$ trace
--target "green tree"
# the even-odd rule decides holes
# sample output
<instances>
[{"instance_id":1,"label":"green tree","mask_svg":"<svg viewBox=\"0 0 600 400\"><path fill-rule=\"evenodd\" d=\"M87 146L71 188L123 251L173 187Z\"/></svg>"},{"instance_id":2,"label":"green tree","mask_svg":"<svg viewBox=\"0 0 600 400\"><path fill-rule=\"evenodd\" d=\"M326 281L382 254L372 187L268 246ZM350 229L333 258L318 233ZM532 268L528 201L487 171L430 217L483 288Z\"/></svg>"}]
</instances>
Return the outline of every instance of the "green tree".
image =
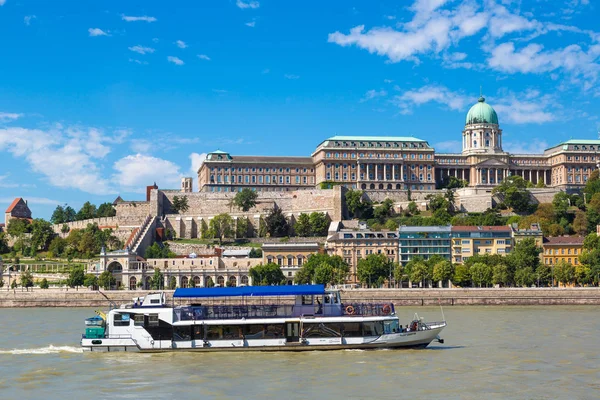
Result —
<instances>
[{"instance_id":1,"label":"green tree","mask_svg":"<svg viewBox=\"0 0 600 400\"><path fill-rule=\"evenodd\" d=\"M566 286L571 284L576 281L575 269L573 265L562 260L554 266L554 275L557 282L561 283Z\"/></svg>"},{"instance_id":2,"label":"green tree","mask_svg":"<svg viewBox=\"0 0 600 400\"><path fill-rule=\"evenodd\" d=\"M382 223L384 223L386 219L391 218L394 214L394 201L388 198L384 200L381 204L374 208L374 218L378 219Z\"/></svg>"},{"instance_id":3,"label":"green tree","mask_svg":"<svg viewBox=\"0 0 600 400\"><path fill-rule=\"evenodd\" d=\"M26 288L28 292L28 288L35 286L34 285L33 277L30 271L28 270L21 273L21 277L20 278L21 282L21 286Z\"/></svg>"},{"instance_id":4,"label":"green tree","mask_svg":"<svg viewBox=\"0 0 600 400\"><path fill-rule=\"evenodd\" d=\"M492 193L500 195L505 205L511 208L516 212L525 212L531 209L531 205L529 192L526 190L527 186L527 182L517 175L511 175L502 181L502 183L493 189Z\"/></svg>"},{"instance_id":5,"label":"green tree","mask_svg":"<svg viewBox=\"0 0 600 400\"><path fill-rule=\"evenodd\" d=\"M453 280L454 284L461 287L465 287L470 285L471 279L470 273L468 265L460 264L455 266L455 272Z\"/></svg>"},{"instance_id":6,"label":"green tree","mask_svg":"<svg viewBox=\"0 0 600 400\"><path fill-rule=\"evenodd\" d=\"M211 219L209 225L209 229L211 236L219 239L219 243L220 245L225 238L230 238L234 236L234 223L232 218L228 213L223 213L217 215Z\"/></svg>"},{"instance_id":7,"label":"green tree","mask_svg":"<svg viewBox=\"0 0 600 400\"><path fill-rule=\"evenodd\" d=\"M10 289L16 289L18 285L17 286L17 281L15 280L13 280L10 287L12 288Z\"/></svg>"},{"instance_id":8,"label":"green tree","mask_svg":"<svg viewBox=\"0 0 600 400\"><path fill-rule=\"evenodd\" d=\"M210 232L207 224L204 219L201 222L200 230L200 234L202 239L206 239L209 238L210 234Z\"/></svg>"},{"instance_id":9,"label":"green tree","mask_svg":"<svg viewBox=\"0 0 600 400\"><path fill-rule=\"evenodd\" d=\"M5 283L4 280L0 279L0 289L3 288Z\"/></svg>"},{"instance_id":10,"label":"green tree","mask_svg":"<svg viewBox=\"0 0 600 400\"><path fill-rule=\"evenodd\" d=\"M319 212L312 212L309 217L310 225L311 236L326 236L328 231L329 223L328 217L325 213Z\"/></svg>"},{"instance_id":11,"label":"green tree","mask_svg":"<svg viewBox=\"0 0 600 400\"><path fill-rule=\"evenodd\" d=\"M56 235L54 231L50 222L46 221L42 219L34 219L31 225L31 234L32 232L31 240L36 250L47 250L51 242Z\"/></svg>"},{"instance_id":12,"label":"green tree","mask_svg":"<svg viewBox=\"0 0 600 400\"><path fill-rule=\"evenodd\" d=\"M255 207L258 196L257 192L249 188L243 188L242 191L237 192L233 200L234 205L240 209L245 212L249 211L251 208Z\"/></svg>"},{"instance_id":13,"label":"green tree","mask_svg":"<svg viewBox=\"0 0 600 400\"><path fill-rule=\"evenodd\" d=\"M237 219L236 226L236 238L246 238L248 237L249 229L249 222L248 218L244 217L241 217Z\"/></svg>"},{"instance_id":14,"label":"green tree","mask_svg":"<svg viewBox=\"0 0 600 400\"><path fill-rule=\"evenodd\" d=\"M83 220L92 219L96 217L97 210L95 205L92 204L88 201L83 204L83 205L77 214L76 217L77 220Z\"/></svg>"},{"instance_id":15,"label":"green tree","mask_svg":"<svg viewBox=\"0 0 600 400\"><path fill-rule=\"evenodd\" d=\"M10 252L10 248L8 245L8 241L6 237L6 233L4 232L0 232L0 254L5 254Z\"/></svg>"},{"instance_id":16,"label":"green tree","mask_svg":"<svg viewBox=\"0 0 600 400\"><path fill-rule=\"evenodd\" d=\"M289 231L289 227L287 219L284 215L281 209L277 208L272 210L265 218L266 231L268 232L271 237L283 237L288 235Z\"/></svg>"},{"instance_id":17,"label":"green tree","mask_svg":"<svg viewBox=\"0 0 600 400\"><path fill-rule=\"evenodd\" d=\"M588 231L587 230L587 221L585 212L581 211L582 210L577 210L575 213L575 217L573 220L572 224L572 228L575 233L579 235L586 235Z\"/></svg>"},{"instance_id":18,"label":"green tree","mask_svg":"<svg viewBox=\"0 0 600 400\"><path fill-rule=\"evenodd\" d=\"M344 282L350 270L349 265L344 261L342 257L336 255L320 254L312 254L304 263L295 276L296 283L301 284L306 284L315 283L335 285L340 284Z\"/></svg>"},{"instance_id":19,"label":"green tree","mask_svg":"<svg viewBox=\"0 0 600 400\"><path fill-rule=\"evenodd\" d=\"M500 263L492 266L492 283L496 285L503 286L507 286L511 283L512 279L511 279L508 266L504 263Z\"/></svg>"},{"instance_id":20,"label":"green tree","mask_svg":"<svg viewBox=\"0 0 600 400\"><path fill-rule=\"evenodd\" d=\"M189 209L188 200L186 196L174 196L172 201L171 208L175 213L185 214Z\"/></svg>"},{"instance_id":21,"label":"green tree","mask_svg":"<svg viewBox=\"0 0 600 400\"><path fill-rule=\"evenodd\" d=\"M77 267L72 268L67 279L67 285L72 288L75 287L79 288L77 287L84 285L85 277L84 268L79 266Z\"/></svg>"},{"instance_id":22,"label":"green tree","mask_svg":"<svg viewBox=\"0 0 600 400\"><path fill-rule=\"evenodd\" d=\"M108 202L106 202L99 205L96 215L98 217L112 217L116 215L116 211L112 204Z\"/></svg>"},{"instance_id":23,"label":"green tree","mask_svg":"<svg viewBox=\"0 0 600 400\"><path fill-rule=\"evenodd\" d=\"M65 205L64 210L64 222L72 222L77 220L77 214L73 208L71 206Z\"/></svg>"},{"instance_id":24,"label":"green tree","mask_svg":"<svg viewBox=\"0 0 600 400\"><path fill-rule=\"evenodd\" d=\"M40 285L39 285L41 289L47 289L49 288L49 284L46 278L44 278L40 281Z\"/></svg>"},{"instance_id":25,"label":"green tree","mask_svg":"<svg viewBox=\"0 0 600 400\"><path fill-rule=\"evenodd\" d=\"M359 281L369 287L373 287L374 285L381 286L386 279L395 271L396 267L393 262L387 258L385 254L369 254L366 258L362 258L358 261L357 268L357 277Z\"/></svg>"},{"instance_id":26,"label":"green tree","mask_svg":"<svg viewBox=\"0 0 600 400\"><path fill-rule=\"evenodd\" d=\"M105 271L100 274L100 275L98 279L98 285L106 290L110 290L109 289L116 284L116 279L112 274L110 271Z\"/></svg>"},{"instance_id":27,"label":"green tree","mask_svg":"<svg viewBox=\"0 0 600 400\"><path fill-rule=\"evenodd\" d=\"M254 285L259 286L280 285L285 283L285 277L282 272L280 266L276 264L271 262L266 264L260 264L254 267L250 268L249 273L250 276Z\"/></svg>"},{"instance_id":28,"label":"green tree","mask_svg":"<svg viewBox=\"0 0 600 400\"><path fill-rule=\"evenodd\" d=\"M50 219L50 220L53 224L61 224L66 222L65 211L63 206L58 205L54 211Z\"/></svg>"},{"instance_id":29,"label":"green tree","mask_svg":"<svg viewBox=\"0 0 600 400\"><path fill-rule=\"evenodd\" d=\"M98 277L95 275L90 273L85 275L83 286L96 290L99 286Z\"/></svg>"},{"instance_id":30,"label":"green tree","mask_svg":"<svg viewBox=\"0 0 600 400\"><path fill-rule=\"evenodd\" d=\"M371 217L373 213L372 203L364 198L362 190L351 190L353 189L347 191L345 195L346 205L349 212L354 218L362 218L367 219Z\"/></svg>"},{"instance_id":31,"label":"green tree","mask_svg":"<svg viewBox=\"0 0 600 400\"><path fill-rule=\"evenodd\" d=\"M21 237L24 233L30 233L32 228L31 224L28 220L24 219L18 219L14 218L9 220L6 228L6 232L11 236L15 238Z\"/></svg>"},{"instance_id":32,"label":"green tree","mask_svg":"<svg viewBox=\"0 0 600 400\"><path fill-rule=\"evenodd\" d=\"M583 245L583 249L579 257L580 264L585 266L589 271L589 275L592 283L599 284L598 278L600 277L600 238L594 231L585 237Z\"/></svg>"},{"instance_id":33,"label":"green tree","mask_svg":"<svg viewBox=\"0 0 600 400\"><path fill-rule=\"evenodd\" d=\"M177 286L176 282L176 278L174 276L170 276L168 282L168 286L169 290L175 290Z\"/></svg>"},{"instance_id":34,"label":"green tree","mask_svg":"<svg viewBox=\"0 0 600 400\"><path fill-rule=\"evenodd\" d=\"M164 276L160 269L155 267L154 272L154 273L151 279L151 289L154 290L160 290L164 289Z\"/></svg>"},{"instance_id":35,"label":"green tree","mask_svg":"<svg viewBox=\"0 0 600 400\"><path fill-rule=\"evenodd\" d=\"M536 277L533 268L528 266L523 268L517 269L514 275L515 284L522 287L530 287L535 281Z\"/></svg>"},{"instance_id":36,"label":"green tree","mask_svg":"<svg viewBox=\"0 0 600 400\"><path fill-rule=\"evenodd\" d=\"M408 205L407 210L408 208L408 212L412 215L418 215L420 212L417 205L414 201L411 201Z\"/></svg>"},{"instance_id":37,"label":"green tree","mask_svg":"<svg viewBox=\"0 0 600 400\"><path fill-rule=\"evenodd\" d=\"M600 193L600 184L599 171L596 169L594 169L589 178L583 191L586 197L588 202L590 201L595 194Z\"/></svg>"},{"instance_id":38,"label":"green tree","mask_svg":"<svg viewBox=\"0 0 600 400\"><path fill-rule=\"evenodd\" d=\"M443 260L436 263L433 268L433 281L438 282L445 282L452 279L454 275L455 271L454 265L450 261L446 260Z\"/></svg>"},{"instance_id":39,"label":"green tree","mask_svg":"<svg viewBox=\"0 0 600 400\"><path fill-rule=\"evenodd\" d=\"M583 286L592 283L593 279L592 275L592 271L590 267L586 265L579 264L574 267L574 275L575 281L579 286Z\"/></svg>"},{"instance_id":40,"label":"green tree","mask_svg":"<svg viewBox=\"0 0 600 400\"><path fill-rule=\"evenodd\" d=\"M171 251L168 243L164 243L160 244L157 241L150 246L146 248L145 254L145 258L147 259L168 258L172 258L176 255Z\"/></svg>"},{"instance_id":41,"label":"green tree","mask_svg":"<svg viewBox=\"0 0 600 400\"><path fill-rule=\"evenodd\" d=\"M425 287L427 282L433 278L430 273L430 269L425 262L415 262L411 269L410 278L413 283L417 282L420 283L420 287Z\"/></svg>"},{"instance_id":42,"label":"green tree","mask_svg":"<svg viewBox=\"0 0 600 400\"><path fill-rule=\"evenodd\" d=\"M552 203L553 208L557 219L567 216L567 212L570 206L570 197L565 191L559 191L554 197Z\"/></svg>"},{"instance_id":43,"label":"green tree","mask_svg":"<svg viewBox=\"0 0 600 400\"><path fill-rule=\"evenodd\" d=\"M539 256L541 249L537 247L533 238L528 238L521 241L514 246L514 249L506 258L510 267L515 271L525 268L531 268L531 271L536 271L540 262Z\"/></svg>"},{"instance_id":44,"label":"green tree","mask_svg":"<svg viewBox=\"0 0 600 400\"><path fill-rule=\"evenodd\" d=\"M257 248L252 248L249 254L249 258L262 258L263 253L261 249Z\"/></svg>"},{"instance_id":45,"label":"green tree","mask_svg":"<svg viewBox=\"0 0 600 400\"><path fill-rule=\"evenodd\" d=\"M311 232L311 229L310 218L309 214L301 213L298 217L296 222L294 226L294 228L296 235L302 237L306 237L310 236Z\"/></svg>"},{"instance_id":46,"label":"green tree","mask_svg":"<svg viewBox=\"0 0 600 400\"><path fill-rule=\"evenodd\" d=\"M491 265L482 262L478 262L471 265L470 269L470 273L473 284L477 285L480 287L484 286L487 287L492 283L493 274L493 270Z\"/></svg>"}]
</instances>

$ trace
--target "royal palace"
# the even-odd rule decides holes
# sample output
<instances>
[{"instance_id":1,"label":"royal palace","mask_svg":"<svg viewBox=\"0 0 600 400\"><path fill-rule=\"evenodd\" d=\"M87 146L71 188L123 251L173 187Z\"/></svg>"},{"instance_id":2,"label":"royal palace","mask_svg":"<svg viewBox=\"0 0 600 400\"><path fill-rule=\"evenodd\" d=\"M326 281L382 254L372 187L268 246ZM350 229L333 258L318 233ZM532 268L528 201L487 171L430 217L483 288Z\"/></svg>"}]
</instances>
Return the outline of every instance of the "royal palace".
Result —
<instances>
[{"instance_id":1,"label":"royal palace","mask_svg":"<svg viewBox=\"0 0 600 400\"><path fill-rule=\"evenodd\" d=\"M349 188L375 190L433 190L444 186L450 176L469 182L470 187L491 187L499 184L510 175L518 175L535 185L542 185L566 190L582 188L593 170L600 165L600 140L568 140L544 150L538 154L512 154L503 150L502 130L495 110L481 96L468 112L462 134L462 153L437 153L427 141L413 137L355 136L335 136L321 142L311 156L303 157L269 156L237 156L221 151L210 152L198 172L198 187L201 192L235 192L247 187L260 191L283 191L316 188L325 184L342 185Z\"/></svg>"}]
</instances>

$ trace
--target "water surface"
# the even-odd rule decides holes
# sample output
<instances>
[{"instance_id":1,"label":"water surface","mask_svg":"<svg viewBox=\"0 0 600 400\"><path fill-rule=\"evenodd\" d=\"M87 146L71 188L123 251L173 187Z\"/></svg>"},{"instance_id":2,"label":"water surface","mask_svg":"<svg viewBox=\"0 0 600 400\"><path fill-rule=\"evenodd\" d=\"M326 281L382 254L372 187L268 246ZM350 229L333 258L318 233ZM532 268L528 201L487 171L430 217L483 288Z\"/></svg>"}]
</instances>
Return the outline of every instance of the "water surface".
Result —
<instances>
[{"instance_id":1,"label":"water surface","mask_svg":"<svg viewBox=\"0 0 600 400\"><path fill-rule=\"evenodd\" d=\"M94 315L93 310L80 308L0 309L0 398L5 399L56 399L75 398L114 399L198 399L258 398L265 399L365 399L369 398L388 399L410 398L423 399L600 399L600 315L597 306L577 307L449 307L444 309L449 325L442 333L445 344L434 344L424 350L343 351L291 353L178 353L156 354L120 353L82 353L78 347L84 319ZM415 310L428 320L440 320L440 309L426 308L400 308L401 322L406 325Z\"/></svg>"}]
</instances>

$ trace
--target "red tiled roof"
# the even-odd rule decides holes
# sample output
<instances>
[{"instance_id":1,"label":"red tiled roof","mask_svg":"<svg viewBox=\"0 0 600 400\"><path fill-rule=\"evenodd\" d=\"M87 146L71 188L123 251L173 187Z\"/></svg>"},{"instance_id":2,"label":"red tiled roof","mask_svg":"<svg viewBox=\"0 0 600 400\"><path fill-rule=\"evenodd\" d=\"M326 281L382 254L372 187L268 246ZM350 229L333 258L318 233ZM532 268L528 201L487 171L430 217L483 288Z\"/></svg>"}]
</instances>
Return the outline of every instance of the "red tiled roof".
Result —
<instances>
[{"instance_id":1,"label":"red tiled roof","mask_svg":"<svg viewBox=\"0 0 600 400\"><path fill-rule=\"evenodd\" d=\"M508 226L452 226L450 231L463 232L488 232L492 231L507 232L511 232L511 228Z\"/></svg>"},{"instance_id":2,"label":"red tiled roof","mask_svg":"<svg viewBox=\"0 0 600 400\"><path fill-rule=\"evenodd\" d=\"M13 201L10 205L5 212L6 213L11 213L16 205L23 199L21 198L17 198L13 200Z\"/></svg>"},{"instance_id":3,"label":"red tiled roof","mask_svg":"<svg viewBox=\"0 0 600 400\"><path fill-rule=\"evenodd\" d=\"M569 245L582 246L585 238L581 236L561 236L559 237L544 237L543 244L545 246L565 245Z\"/></svg>"}]
</instances>

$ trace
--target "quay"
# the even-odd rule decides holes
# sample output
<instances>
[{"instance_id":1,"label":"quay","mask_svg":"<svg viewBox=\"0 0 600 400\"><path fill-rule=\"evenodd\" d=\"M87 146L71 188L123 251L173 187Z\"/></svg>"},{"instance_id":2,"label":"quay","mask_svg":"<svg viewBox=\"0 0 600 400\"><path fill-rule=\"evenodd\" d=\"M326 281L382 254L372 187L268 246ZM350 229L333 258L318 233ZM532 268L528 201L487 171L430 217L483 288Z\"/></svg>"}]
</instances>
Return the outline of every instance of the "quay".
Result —
<instances>
[{"instance_id":1,"label":"quay","mask_svg":"<svg viewBox=\"0 0 600 400\"><path fill-rule=\"evenodd\" d=\"M501 306L556 305L600 305L600 287L584 287L582 288L464 288L442 289L358 289L342 290L343 299L349 303L359 303L363 301L392 302L396 306L466 306L470 305ZM0 289L0 308L55 307L107 307L112 303L118 305L130 302L132 298L146 295L149 291L121 291L117 290L107 291L93 291L85 289L45 289L38 289L27 291L19 289ZM173 291L165 290L168 301L172 300Z\"/></svg>"}]
</instances>

